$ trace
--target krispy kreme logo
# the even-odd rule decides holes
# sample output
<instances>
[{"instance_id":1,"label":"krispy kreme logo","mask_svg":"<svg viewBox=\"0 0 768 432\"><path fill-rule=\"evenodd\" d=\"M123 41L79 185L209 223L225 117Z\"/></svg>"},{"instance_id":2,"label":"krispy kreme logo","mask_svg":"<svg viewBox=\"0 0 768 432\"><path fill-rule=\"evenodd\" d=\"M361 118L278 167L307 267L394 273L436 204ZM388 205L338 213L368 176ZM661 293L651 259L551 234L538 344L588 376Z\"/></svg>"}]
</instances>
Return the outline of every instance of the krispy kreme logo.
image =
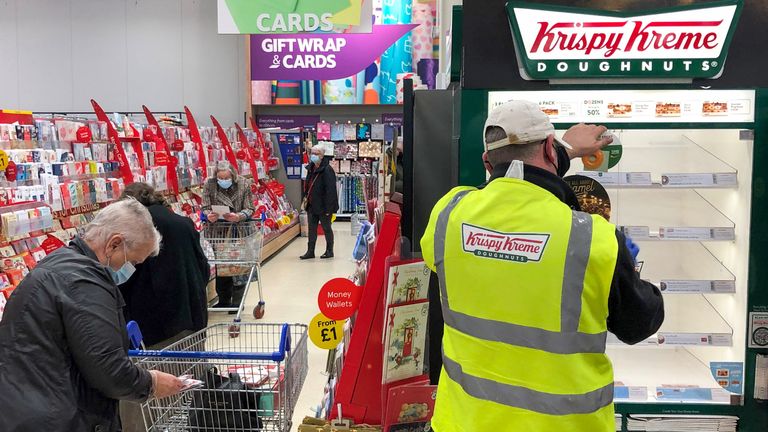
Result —
<instances>
[{"instance_id":1,"label":"krispy kreme logo","mask_svg":"<svg viewBox=\"0 0 768 432\"><path fill-rule=\"evenodd\" d=\"M503 233L464 223L462 225L463 247L464 251L479 257L497 259L520 262L539 261L544 251L549 238L549 234L529 233Z\"/></svg>"},{"instance_id":2,"label":"krispy kreme logo","mask_svg":"<svg viewBox=\"0 0 768 432\"><path fill-rule=\"evenodd\" d=\"M727 0L665 11L620 13L510 2L507 7L516 47L525 77L533 79L580 77L634 77L654 75L671 77L715 78L722 70L731 36L737 24L742 0Z\"/></svg>"}]
</instances>

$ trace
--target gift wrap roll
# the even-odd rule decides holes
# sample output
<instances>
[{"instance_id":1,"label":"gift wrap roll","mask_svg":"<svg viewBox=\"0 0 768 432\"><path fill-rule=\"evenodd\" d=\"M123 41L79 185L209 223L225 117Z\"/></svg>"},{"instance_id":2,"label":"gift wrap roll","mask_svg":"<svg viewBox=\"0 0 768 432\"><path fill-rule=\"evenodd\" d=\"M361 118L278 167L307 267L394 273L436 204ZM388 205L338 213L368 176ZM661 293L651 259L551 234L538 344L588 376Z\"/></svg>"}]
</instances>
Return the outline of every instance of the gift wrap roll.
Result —
<instances>
[{"instance_id":1,"label":"gift wrap roll","mask_svg":"<svg viewBox=\"0 0 768 432\"><path fill-rule=\"evenodd\" d=\"M411 32L412 50L412 65L417 65L421 59L431 59L433 54L433 39L432 35L433 29L433 21L432 8L430 4L417 2L413 5L412 14L412 23L419 25Z\"/></svg>"},{"instance_id":2,"label":"gift wrap roll","mask_svg":"<svg viewBox=\"0 0 768 432\"><path fill-rule=\"evenodd\" d=\"M355 104L357 100L356 90L357 84L357 76L352 76L352 77L336 80L324 81L324 100L325 104Z\"/></svg>"},{"instance_id":3,"label":"gift wrap roll","mask_svg":"<svg viewBox=\"0 0 768 432\"><path fill-rule=\"evenodd\" d=\"M417 67L418 75L423 83L430 89L436 89L436 76L439 70L439 60L435 59L422 59L417 63Z\"/></svg>"},{"instance_id":4,"label":"gift wrap roll","mask_svg":"<svg viewBox=\"0 0 768 432\"><path fill-rule=\"evenodd\" d=\"M406 34L388 49L384 53L381 58L381 103L394 104L397 100L397 75L401 73L412 72L412 51L410 34ZM405 0L403 1L385 1L382 8L383 24L411 24L411 16L412 0Z\"/></svg>"},{"instance_id":5,"label":"gift wrap roll","mask_svg":"<svg viewBox=\"0 0 768 432\"><path fill-rule=\"evenodd\" d=\"M380 60L378 59L365 70L365 78L364 101L365 104L380 104L381 78L379 70L380 70Z\"/></svg>"},{"instance_id":6,"label":"gift wrap roll","mask_svg":"<svg viewBox=\"0 0 768 432\"><path fill-rule=\"evenodd\" d=\"M268 105L272 103L272 81L251 81L251 88L252 104L257 105Z\"/></svg>"},{"instance_id":7,"label":"gift wrap roll","mask_svg":"<svg viewBox=\"0 0 768 432\"><path fill-rule=\"evenodd\" d=\"M301 103L301 82L296 80L278 80L275 99L275 104L280 105L293 105Z\"/></svg>"}]
</instances>

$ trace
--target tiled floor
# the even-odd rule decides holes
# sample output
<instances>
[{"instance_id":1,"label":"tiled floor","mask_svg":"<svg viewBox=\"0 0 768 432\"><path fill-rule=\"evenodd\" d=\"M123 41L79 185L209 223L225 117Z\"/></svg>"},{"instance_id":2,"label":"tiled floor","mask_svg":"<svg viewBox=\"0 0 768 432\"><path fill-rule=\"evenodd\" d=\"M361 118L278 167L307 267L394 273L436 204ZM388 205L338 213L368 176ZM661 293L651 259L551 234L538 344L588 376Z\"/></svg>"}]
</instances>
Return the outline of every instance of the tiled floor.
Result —
<instances>
[{"instance_id":1,"label":"tiled floor","mask_svg":"<svg viewBox=\"0 0 768 432\"><path fill-rule=\"evenodd\" d=\"M266 305L266 313L260 322L275 323L299 323L306 324L319 312L317 304L317 295L324 282L335 277L346 277L354 271L354 263L350 259L355 239L350 232L350 222L337 222L333 224L335 236L335 259L322 260L318 257L325 251L325 238L319 237L316 252L317 259L302 261L297 258L306 251L307 239L301 237L296 239L262 265L263 288ZM328 352L320 350L309 342L309 372L294 413L294 431L305 415L314 415L314 408L320 403L327 378L324 373ZM258 295L255 284L247 296L243 321L251 322L256 321L250 313L258 302ZM226 314L212 314L211 323L231 320Z\"/></svg>"}]
</instances>

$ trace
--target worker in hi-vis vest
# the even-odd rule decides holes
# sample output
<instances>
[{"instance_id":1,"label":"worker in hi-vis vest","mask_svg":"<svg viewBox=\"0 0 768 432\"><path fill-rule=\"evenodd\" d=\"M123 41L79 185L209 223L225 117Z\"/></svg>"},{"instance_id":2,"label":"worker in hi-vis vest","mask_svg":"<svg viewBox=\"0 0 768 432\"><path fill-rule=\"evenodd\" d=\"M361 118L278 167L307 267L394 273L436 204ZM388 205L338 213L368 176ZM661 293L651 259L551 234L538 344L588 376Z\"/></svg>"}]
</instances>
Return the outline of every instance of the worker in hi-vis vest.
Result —
<instances>
[{"instance_id":1,"label":"worker in hi-vis vest","mask_svg":"<svg viewBox=\"0 0 768 432\"><path fill-rule=\"evenodd\" d=\"M425 263L437 274L442 318L442 363L432 427L436 432L607 432L615 430L613 399L614 374L605 350L608 330L627 343L636 343L656 333L664 318L663 302L659 289L640 279L634 265L638 247L604 218L582 212L574 193L561 177L569 168L571 158L590 155L612 141L602 137L606 127L580 124L569 129L560 141L555 137L553 125L536 103L515 100L493 109L485 124L483 160L492 177L482 188L456 187L436 203L421 243ZM433 332L429 338L440 338L439 332Z\"/></svg>"}]
</instances>

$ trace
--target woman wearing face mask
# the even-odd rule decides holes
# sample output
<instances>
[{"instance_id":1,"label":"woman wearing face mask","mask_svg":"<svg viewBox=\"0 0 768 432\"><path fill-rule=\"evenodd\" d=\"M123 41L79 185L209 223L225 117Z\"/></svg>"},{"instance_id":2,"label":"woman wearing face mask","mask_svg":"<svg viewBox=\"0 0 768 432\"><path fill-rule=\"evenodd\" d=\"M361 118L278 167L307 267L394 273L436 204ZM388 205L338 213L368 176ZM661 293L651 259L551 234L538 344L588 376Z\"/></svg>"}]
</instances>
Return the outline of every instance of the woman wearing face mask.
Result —
<instances>
[{"instance_id":1,"label":"woman wearing face mask","mask_svg":"<svg viewBox=\"0 0 768 432\"><path fill-rule=\"evenodd\" d=\"M214 223L218 221L234 222L242 222L252 217L254 212L253 194L250 180L237 174L231 164L225 161L219 161L216 166L216 175L205 182L202 200L202 210L209 222ZM216 290L218 298L217 308L232 308L239 306L245 286L235 286L233 276L216 276ZM218 214L211 209L215 206L225 206L230 210L226 213Z\"/></svg>"},{"instance_id":2,"label":"woman wearing face mask","mask_svg":"<svg viewBox=\"0 0 768 432\"><path fill-rule=\"evenodd\" d=\"M0 431L45 431L50 432L93 431L111 432L121 430L118 409L118 400L142 402L151 397L163 398L180 392L184 385L176 376L156 371L148 371L135 365L128 357L128 339L122 309L124 302L117 285L130 277L136 264L158 254L161 238L147 209L137 201L131 199L117 202L100 211L93 221L84 227L82 234L65 247L56 250L39 263L22 281L8 302L0 326L0 406L13 407L0 414Z\"/></svg>"},{"instance_id":3,"label":"woman wearing face mask","mask_svg":"<svg viewBox=\"0 0 768 432\"><path fill-rule=\"evenodd\" d=\"M317 229L318 223L322 224L326 240L326 252L320 257L324 259L333 257L334 238L331 223L332 214L336 213L339 207L335 173L329 165L329 161L324 159L325 147L321 145L315 145L311 150L307 178L304 184L303 194L306 200L306 210L308 217L309 232L308 237L308 251L299 258L303 260L314 258L314 252L317 239Z\"/></svg>"}]
</instances>

